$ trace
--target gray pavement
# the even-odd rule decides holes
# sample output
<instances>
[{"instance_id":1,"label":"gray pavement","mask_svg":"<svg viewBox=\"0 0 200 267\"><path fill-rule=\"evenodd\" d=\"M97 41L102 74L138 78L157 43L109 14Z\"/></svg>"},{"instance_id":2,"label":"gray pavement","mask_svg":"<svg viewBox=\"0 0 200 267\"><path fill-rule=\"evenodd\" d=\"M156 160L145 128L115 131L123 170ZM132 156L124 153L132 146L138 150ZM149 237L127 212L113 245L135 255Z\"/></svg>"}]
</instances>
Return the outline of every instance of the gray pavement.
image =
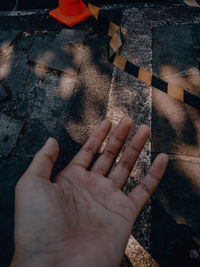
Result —
<instances>
[{"instance_id":1,"label":"gray pavement","mask_svg":"<svg viewBox=\"0 0 200 267\"><path fill-rule=\"evenodd\" d=\"M0 82L0 101L6 98L7 96L7 94L2 84Z\"/></svg>"},{"instance_id":2,"label":"gray pavement","mask_svg":"<svg viewBox=\"0 0 200 267\"><path fill-rule=\"evenodd\" d=\"M163 262L172 257L171 249L174 240L198 239L199 221L199 216L196 212L198 208L199 198L198 164L199 156L199 113L156 91L153 91L153 115L152 111L152 93L151 89L138 80L115 68L107 61L107 39L104 35L101 27L91 18L87 21L78 25L72 30L48 17L47 13L31 14L30 15L0 16L0 195L1 237L0 241L2 266L7 266L13 251L13 223L14 189L15 185L27 167L34 155L45 142L49 136L55 137L60 145L60 154L54 170L54 175L68 163L101 121L106 118L110 119L115 126L123 115L128 114L134 119L133 133L140 124L145 123L152 126L152 150L150 141L146 146L124 189L127 192L136 186L145 174L150 165L151 159L151 150L154 154L165 151L171 155L171 161L166 175L154 198L156 205L149 202L136 222L132 234L148 252L152 253L161 266L165 266ZM192 9L185 7L159 7L155 8L151 7L106 10L105 15L111 17L114 21L122 26L124 44L120 52L123 57L138 65L161 75L160 71L164 64L179 68L182 63L182 71L188 70L186 63L199 74L196 58L192 58L193 52L193 41L191 37L191 25L200 23L200 12L196 9ZM130 239L128 248L129 254L124 258L122 266L156 266L151 257L137 242ZM156 228L164 217L169 226L167 231L161 224L157 229L167 246L157 246L160 237L156 234L151 235L151 228ZM187 88L190 84L191 92L199 94L200 90L197 79L197 85L192 84L193 76L189 78L187 73ZM191 230L186 233L181 229L178 236L176 228L179 223L186 225ZM158 213L164 216L152 216L152 206L153 214ZM134 255L135 262L131 262L131 254ZM173 118L178 110L182 112ZM171 44L166 36L170 36ZM180 198L178 203L176 192ZM174 52L178 48L179 53ZM172 114L173 108L176 112ZM187 172L187 177L183 174ZM174 38L178 41L173 42Z\"/></svg>"}]
</instances>

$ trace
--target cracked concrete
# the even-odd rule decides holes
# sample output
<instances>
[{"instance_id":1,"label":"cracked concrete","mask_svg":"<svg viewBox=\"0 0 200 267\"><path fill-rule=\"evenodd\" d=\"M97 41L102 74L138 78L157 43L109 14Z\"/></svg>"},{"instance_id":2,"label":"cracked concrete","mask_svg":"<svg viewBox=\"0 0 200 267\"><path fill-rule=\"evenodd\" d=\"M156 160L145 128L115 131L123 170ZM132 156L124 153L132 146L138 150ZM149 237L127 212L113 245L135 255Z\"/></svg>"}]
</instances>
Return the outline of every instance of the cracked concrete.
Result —
<instances>
[{"instance_id":1,"label":"cracked concrete","mask_svg":"<svg viewBox=\"0 0 200 267\"><path fill-rule=\"evenodd\" d=\"M30 61L37 63L52 69L62 71L60 72L65 72L71 75L76 75L80 67L81 62L83 54L83 47L75 48L69 46L65 46L65 40L61 39L61 35L60 34L58 41L55 37L55 40L50 42L48 41L50 40L43 40L42 36L38 35L35 39L33 44L29 52L28 56Z\"/></svg>"},{"instance_id":2,"label":"cracked concrete","mask_svg":"<svg viewBox=\"0 0 200 267\"><path fill-rule=\"evenodd\" d=\"M2 113L0 113L0 156L8 156L12 150L16 147L17 141L18 138L24 124L23 121L17 120L10 117Z\"/></svg>"},{"instance_id":3,"label":"cracked concrete","mask_svg":"<svg viewBox=\"0 0 200 267\"><path fill-rule=\"evenodd\" d=\"M20 33L20 31L16 30L11 30L9 31L1 31L0 34L0 53L7 49L10 46Z\"/></svg>"},{"instance_id":4,"label":"cracked concrete","mask_svg":"<svg viewBox=\"0 0 200 267\"><path fill-rule=\"evenodd\" d=\"M1 141L3 156L0 160L0 172L4 178L0 179L1 197L2 224L0 229L3 233L1 242L6 251L2 256L2 262L7 266L13 250L12 235L13 224L5 218L13 216L14 186L28 165L34 154L44 143L49 136L55 137L59 142L61 149L60 155L54 171L54 175L68 163L102 119L109 118L115 126L123 114L129 114L134 120L133 134L136 128L143 123L151 124L151 90L141 82L113 67L107 60L107 52L106 39L102 34L102 30L91 17L86 23L76 26L74 30L69 30L64 26L48 18L46 13L38 16L33 15L30 22L26 15L17 20L16 17L1 19L0 32L6 30L9 24L18 32L17 39L11 39L9 44L0 55L0 93L8 95L1 102L0 110L3 123L0 129L0 137L7 141ZM120 53L135 64L148 69L152 70L152 28L170 24L192 24L200 22L200 13L195 9L189 9L185 7L162 7L155 8L130 8L123 11L122 27L124 43ZM150 241L152 215L152 205L150 202L145 208L136 222L132 235L141 243L144 248L152 252L152 245ZM150 141L145 148L125 187L125 191L129 191L139 183L150 165ZM152 266L152 259L136 242L130 239L127 249L130 253L130 257L140 251L146 255L142 261L140 253L137 262L131 262L125 257L122 266L138 266L143 267ZM106 13L119 23L122 16L121 10L115 9ZM162 264L162 258L159 253L163 254L164 248L170 256L170 245L152 253ZM184 161L183 169L193 171L198 169L191 158L192 164ZM198 179L195 171L193 183L197 189ZM169 167L168 173L171 177L174 171ZM176 237L176 230L168 235ZM166 214L170 214L169 209L164 206ZM194 192L190 191L187 196L191 198ZM170 191L166 191L167 198L171 196ZM198 122L198 114L192 118ZM166 230L162 227L160 236ZM13 137L10 133L10 128L17 131L12 131ZM49 56L48 51L50 51L54 59ZM10 134L5 133L6 126ZM158 239L154 236L154 245ZM158 126L163 126L157 119ZM195 217L191 217L191 221L195 221ZM194 156L194 150L189 154ZM178 172L177 177L181 169L177 167ZM7 146L9 140L13 142ZM180 162L180 158L173 161ZM158 151L164 149L159 147Z\"/></svg>"}]
</instances>

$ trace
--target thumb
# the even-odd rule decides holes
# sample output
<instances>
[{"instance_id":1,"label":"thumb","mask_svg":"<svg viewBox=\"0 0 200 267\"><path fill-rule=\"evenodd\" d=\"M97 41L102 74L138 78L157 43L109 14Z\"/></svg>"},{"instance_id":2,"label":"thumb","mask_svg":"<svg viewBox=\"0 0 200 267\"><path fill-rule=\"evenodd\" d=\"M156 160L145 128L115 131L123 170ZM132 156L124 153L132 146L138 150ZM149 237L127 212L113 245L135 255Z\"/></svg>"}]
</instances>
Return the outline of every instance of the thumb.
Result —
<instances>
[{"instance_id":1,"label":"thumb","mask_svg":"<svg viewBox=\"0 0 200 267\"><path fill-rule=\"evenodd\" d=\"M54 165L57 159L59 151L59 147L57 141L53 138L49 138L46 143L35 155L33 160L26 173L27 174L30 176L39 177L47 179L50 179L51 173Z\"/></svg>"}]
</instances>

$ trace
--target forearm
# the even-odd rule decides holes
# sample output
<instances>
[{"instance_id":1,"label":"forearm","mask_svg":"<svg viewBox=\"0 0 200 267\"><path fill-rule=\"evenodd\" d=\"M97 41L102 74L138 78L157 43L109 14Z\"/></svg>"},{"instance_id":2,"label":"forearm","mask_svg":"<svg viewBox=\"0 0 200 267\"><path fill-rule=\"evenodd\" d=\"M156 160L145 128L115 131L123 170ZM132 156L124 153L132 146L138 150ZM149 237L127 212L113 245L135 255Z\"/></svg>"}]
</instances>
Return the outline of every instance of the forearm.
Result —
<instances>
[{"instance_id":1,"label":"forearm","mask_svg":"<svg viewBox=\"0 0 200 267\"><path fill-rule=\"evenodd\" d=\"M80 267L118 267L121 260L116 257L113 260L113 255L111 255L111 260L110 258L104 259L104 257L99 257L97 254L95 257L89 253L87 254L83 253L74 257L67 255L62 255L54 257L53 255L42 256L42 257L38 255L18 255L15 253L11 262L10 267L69 267L73 266Z\"/></svg>"}]
</instances>

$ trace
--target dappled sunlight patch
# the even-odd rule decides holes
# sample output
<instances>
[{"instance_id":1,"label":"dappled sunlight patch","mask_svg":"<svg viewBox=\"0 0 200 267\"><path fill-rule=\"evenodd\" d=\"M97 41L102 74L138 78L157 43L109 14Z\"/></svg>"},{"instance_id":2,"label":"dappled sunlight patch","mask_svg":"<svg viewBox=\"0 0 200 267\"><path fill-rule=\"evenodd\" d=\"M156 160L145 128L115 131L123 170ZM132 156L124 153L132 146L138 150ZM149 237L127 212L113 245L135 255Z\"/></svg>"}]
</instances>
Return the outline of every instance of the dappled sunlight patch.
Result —
<instances>
[{"instance_id":1,"label":"dappled sunlight patch","mask_svg":"<svg viewBox=\"0 0 200 267\"><path fill-rule=\"evenodd\" d=\"M170 84L174 85L174 90L176 90L176 88L182 88L193 94L200 96L200 70L195 67L191 67L184 71L179 72L178 68L177 68L173 65L161 65L160 68L160 77L164 80L168 82Z\"/></svg>"},{"instance_id":2,"label":"dappled sunlight patch","mask_svg":"<svg viewBox=\"0 0 200 267\"><path fill-rule=\"evenodd\" d=\"M155 149L160 151L167 145L162 142L165 140L167 141L166 133L169 139L169 144L167 149L169 153L192 155L199 156L200 134L200 115L198 110L180 102L173 98L161 92L154 88L153 93L153 107L159 115L161 121L163 121L159 127L162 127L161 131L166 131L159 133L154 133L153 138L153 143L154 145L153 150ZM160 73L161 78L170 84L170 90L174 90L174 94L177 88L181 88L193 94L200 95L200 78L199 71L196 67L191 67L184 71L179 72L177 67L173 65L166 64L165 66L164 64L159 67ZM168 128L166 122L170 126ZM166 136L166 139L162 136Z\"/></svg>"},{"instance_id":3,"label":"dappled sunlight patch","mask_svg":"<svg viewBox=\"0 0 200 267\"><path fill-rule=\"evenodd\" d=\"M85 109L83 110L83 114L81 114L81 119L80 121L70 120L70 117L64 124L65 128L70 135L73 139L73 140L77 142L77 143L84 144L89 137L94 133L95 129L99 126L101 122L101 118L97 115L99 114L94 114L95 107L89 106Z\"/></svg>"},{"instance_id":4,"label":"dappled sunlight patch","mask_svg":"<svg viewBox=\"0 0 200 267\"><path fill-rule=\"evenodd\" d=\"M71 76L66 74L63 74L60 79L60 84L58 90L58 95L63 98L70 99L72 97L76 83L77 83L77 78L76 76L74 77Z\"/></svg>"},{"instance_id":5,"label":"dappled sunlight patch","mask_svg":"<svg viewBox=\"0 0 200 267\"><path fill-rule=\"evenodd\" d=\"M186 116L184 109L183 104L163 93L156 89L154 89L153 92L152 96L153 100L153 106L158 112L161 116L163 116L168 119L168 120L170 124L173 129L176 129L178 124L181 128L185 120Z\"/></svg>"},{"instance_id":6,"label":"dappled sunlight patch","mask_svg":"<svg viewBox=\"0 0 200 267\"><path fill-rule=\"evenodd\" d=\"M48 50L43 53L38 55L37 60L36 58L36 62L43 65L48 66L48 64L54 60L55 56L53 52L49 50Z\"/></svg>"},{"instance_id":7,"label":"dappled sunlight patch","mask_svg":"<svg viewBox=\"0 0 200 267\"><path fill-rule=\"evenodd\" d=\"M10 46L12 47L9 47L9 51L6 51L6 53L3 53L0 57L0 80L2 80L6 78L10 74L11 70L11 66L12 62L13 54L14 47Z\"/></svg>"},{"instance_id":8,"label":"dappled sunlight patch","mask_svg":"<svg viewBox=\"0 0 200 267\"><path fill-rule=\"evenodd\" d=\"M72 138L72 139L78 143L82 144L83 145L87 140L89 136L87 130L87 126L85 126L82 122L76 123L72 121L67 121L69 122L64 123L65 128L68 133Z\"/></svg>"},{"instance_id":9,"label":"dappled sunlight patch","mask_svg":"<svg viewBox=\"0 0 200 267\"><path fill-rule=\"evenodd\" d=\"M4 41L6 42L1 42L0 47L0 51L4 51L6 49L10 46L10 42Z\"/></svg>"},{"instance_id":10,"label":"dappled sunlight patch","mask_svg":"<svg viewBox=\"0 0 200 267\"><path fill-rule=\"evenodd\" d=\"M197 190L199 193L199 197L200 195L200 181L199 177L200 169L200 160L198 159L199 162L194 164L193 159L189 159L187 160L177 160L176 162L176 166L179 171L180 169L180 171L183 175L189 179L190 183L194 185L196 191Z\"/></svg>"},{"instance_id":11,"label":"dappled sunlight patch","mask_svg":"<svg viewBox=\"0 0 200 267\"><path fill-rule=\"evenodd\" d=\"M183 217L176 214L175 213L174 218L177 224L180 224L187 225L187 221L186 221L184 217L183 219Z\"/></svg>"},{"instance_id":12,"label":"dappled sunlight patch","mask_svg":"<svg viewBox=\"0 0 200 267\"><path fill-rule=\"evenodd\" d=\"M34 71L36 75L37 76L41 79L45 78L46 74L49 72L48 68L42 65L36 64L35 63L34 70Z\"/></svg>"},{"instance_id":13,"label":"dappled sunlight patch","mask_svg":"<svg viewBox=\"0 0 200 267\"><path fill-rule=\"evenodd\" d=\"M111 85L108 100L107 110L107 114L106 116L113 124L115 126L119 123L120 119L124 116L127 115L127 110L124 109L126 108L121 107L116 104L113 85L112 83Z\"/></svg>"}]
</instances>

